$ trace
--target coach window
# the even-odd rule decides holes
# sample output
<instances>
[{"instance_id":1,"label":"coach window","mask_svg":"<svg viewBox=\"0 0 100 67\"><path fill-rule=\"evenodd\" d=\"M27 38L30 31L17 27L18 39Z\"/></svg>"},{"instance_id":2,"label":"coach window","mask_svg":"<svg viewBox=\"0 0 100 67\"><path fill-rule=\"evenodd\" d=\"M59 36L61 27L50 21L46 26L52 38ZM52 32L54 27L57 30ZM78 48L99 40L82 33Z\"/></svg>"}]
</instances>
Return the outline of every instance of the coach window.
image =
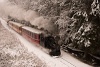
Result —
<instances>
[{"instance_id":1,"label":"coach window","mask_svg":"<svg viewBox=\"0 0 100 67\"><path fill-rule=\"evenodd\" d=\"M15 27L18 29L18 26Z\"/></svg>"},{"instance_id":2,"label":"coach window","mask_svg":"<svg viewBox=\"0 0 100 67\"><path fill-rule=\"evenodd\" d=\"M24 34L26 31L24 28L23 30Z\"/></svg>"},{"instance_id":3,"label":"coach window","mask_svg":"<svg viewBox=\"0 0 100 67\"><path fill-rule=\"evenodd\" d=\"M37 34L35 34L35 39L37 39Z\"/></svg>"},{"instance_id":4,"label":"coach window","mask_svg":"<svg viewBox=\"0 0 100 67\"><path fill-rule=\"evenodd\" d=\"M29 32L30 37L31 36L31 32Z\"/></svg>"},{"instance_id":5,"label":"coach window","mask_svg":"<svg viewBox=\"0 0 100 67\"><path fill-rule=\"evenodd\" d=\"M32 38L34 38L34 32L32 35Z\"/></svg>"},{"instance_id":6,"label":"coach window","mask_svg":"<svg viewBox=\"0 0 100 67\"><path fill-rule=\"evenodd\" d=\"M24 32L25 34L26 32L25 28L24 30L23 28Z\"/></svg>"},{"instance_id":7,"label":"coach window","mask_svg":"<svg viewBox=\"0 0 100 67\"><path fill-rule=\"evenodd\" d=\"M29 30L29 35L31 35L31 32Z\"/></svg>"},{"instance_id":8,"label":"coach window","mask_svg":"<svg viewBox=\"0 0 100 67\"><path fill-rule=\"evenodd\" d=\"M26 34L28 34L27 30L25 30L26 32Z\"/></svg>"},{"instance_id":9,"label":"coach window","mask_svg":"<svg viewBox=\"0 0 100 67\"><path fill-rule=\"evenodd\" d=\"M32 31L30 36L32 37Z\"/></svg>"},{"instance_id":10,"label":"coach window","mask_svg":"<svg viewBox=\"0 0 100 67\"><path fill-rule=\"evenodd\" d=\"M28 36L28 31L26 29L26 33Z\"/></svg>"},{"instance_id":11,"label":"coach window","mask_svg":"<svg viewBox=\"0 0 100 67\"><path fill-rule=\"evenodd\" d=\"M39 39L39 34L37 34L37 39Z\"/></svg>"},{"instance_id":12,"label":"coach window","mask_svg":"<svg viewBox=\"0 0 100 67\"><path fill-rule=\"evenodd\" d=\"M32 38L34 38L34 33L32 33Z\"/></svg>"},{"instance_id":13,"label":"coach window","mask_svg":"<svg viewBox=\"0 0 100 67\"><path fill-rule=\"evenodd\" d=\"M23 29L24 33L26 33L26 31L27 30Z\"/></svg>"},{"instance_id":14,"label":"coach window","mask_svg":"<svg viewBox=\"0 0 100 67\"><path fill-rule=\"evenodd\" d=\"M29 34L31 37L31 32L29 30Z\"/></svg>"},{"instance_id":15,"label":"coach window","mask_svg":"<svg viewBox=\"0 0 100 67\"><path fill-rule=\"evenodd\" d=\"M28 34L29 36L30 34L29 30L28 32L27 30Z\"/></svg>"},{"instance_id":16,"label":"coach window","mask_svg":"<svg viewBox=\"0 0 100 67\"><path fill-rule=\"evenodd\" d=\"M16 24L15 27L16 28L17 28Z\"/></svg>"},{"instance_id":17,"label":"coach window","mask_svg":"<svg viewBox=\"0 0 100 67\"><path fill-rule=\"evenodd\" d=\"M35 34L35 39L37 39L37 34Z\"/></svg>"},{"instance_id":18,"label":"coach window","mask_svg":"<svg viewBox=\"0 0 100 67\"><path fill-rule=\"evenodd\" d=\"M25 30L25 34L27 34L27 30Z\"/></svg>"},{"instance_id":19,"label":"coach window","mask_svg":"<svg viewBox=\"0 0 100 67\"><path fill-rule=\"evenodd\" d=\"M18 29L19 31L19 26Z\"/></svg>"},{"instance_id":20,"label":"coach window","mask_svg":"<svg viewBox=\"0 0 100 67\"><path fill-rule=\"evenodd\" d=\"M14 27L14 24L13 25Z\"/></svg>"},{"instance_id":21,"label":"coach window","mask_svg":"<svg viewBox=\"0 0 100 67\"><path fill-rule=\"evenodd\" d=\"M27 33L28 35L27 30L24 30L26 31L26 35Z\"/></svg>"},{"instance_id":22,"label":"coach window","mask_svg":"<svg viewBox=\"0 0 100 67\"><path fill-rule=\"evenodd\" d=\"M17 28L18 29L19 29L18 25Z\"/></svg>"},{"instance_id":23,"label":"coach window","mask_svg":"<svg viewBox=\"0 0 100 67\"><path fill-rule=\"evenodd\" d=\"M13 24L14 28L16 28L15 24L14 26Z\"/></svg>"},{"instance_id":24,"label":"coach window","mask_svg":"<svg viewBox=\"0 0 100 67\"><path fill-rule=\"evenodd\" d=\"M19 26L19 30L21 30L21 26Z\"/></svg>"},{"instance_id":25,"label":"coach window","mask_svg":"<svg viewBox=\"0 0 100 67\"><path fill-rule=\"evenodd\" d=\"M28 35L29 35L29 31L26 30Z\"/></svg>"},{"instance_id":26,"label":"coach window","mask_svg":"<svg viewBox=\"0 0 100 67\"><path fill-rule=\"evenodd\" d=\"M24 29L22 27L22 32L24 32Z\"/></svg>"},{"instance_id":27,"label":"coach window","mask_svg":"<svg viewBox=\"0 0 100 67\"><path fill-rule=\"evenodd\" d=\"M16 29L16 25L14 25L15 27Z\"/></svg>"},{"instance_id":28,"label":"coach window","mask_svg":"<svg viewBox=\"0 0 100 67\"><path fill-rule=\"evenodd\" d=\"M31 37L33 38L33 33L31 33Z\"/></svg>"},{"instance_id":29,"label":"coach window","mask_svg":"<svg viewBox=\"0 0 100 67\"><path fill-rule=\"evenodd\" d=\"M31 37L31 33L30 31L30 35Z\"/></svg>"},{"instance_id":30,"label":"coach window","mask_svg":"<svg viewBox=\"0 0 100 67\"><path fill-rule=\"evenodd\" d=\"M39 39L39 34L37 34L36 38Z\"/></svg>"},{"instance_id":31,"label":"coach window","mask_svg":"<svg viewBox=\"0 0 100 67\"><path fill-rule=\"evenodd\" d=\"M26 35L27 33L27 32L24 28L25 32Z\"/></svg>"},{"instance_id":32,"label":"coach window","mask_svg":"<svg viewBox=\"0 0 100 67\"><path fill-rule=\"evenodd\" d=\"M29 33L26 29L26 31L29 36Z\"/></svg>"},{"instance_id":33,"label":"coach window","mask_svg":"<svg viewBox=\"0 0 100 67\"><path fill-rule=\"evenodd\" d=\"M15 27L17 28L16 24Z\"/></svg>"},{"instance_id":34,"label":"coach window","mask_svg":"<svg viewBox=\"0 0 100 67\"><path fill-rule=\"evenodd\" d=\"M35 35L33 32L33 37L34 39Z\"/></svg>"},{"instance_id":35,"label":"coach window","mask_svg":"<svg viewBox=\"0 0 100 67\"><path fill-rule=\"evenodd\" d=\"M30 35L30 31L27 32L29 32L28 35Z\"/></svg>"},{"instance_id":36,"label":"coach window","mask_svg":"<svg viewBox=\"0 0 100 67\"><path fill-rule=\"evenodd\" d=\"M24 32L23 28L22 27L22 32Z\"/></svg>"},{"instance_id":37,"label":"coach window","mask_svg":"<svg viewBox=\"0 0 100 67\"><path fill-rule=\"evenodd\" d=\"M30 35L32 38L32 33L30 31Z\"/></svg>"},{"instance_id":38,"label":"coach window","mask_svg":"<svg viewBox=\"0 0 100 67\"><path fill-rule=\"evenodd\" d=\"M13 26L15 27L14 23Z\"/></svg>"},{"instance_id":39,"label":"coach window","mask_svg":"<svg viewBox=\"0 0 100 67\"><path fill-rule=\"evenodd\" d=\"M19 31L19 26L17 26L17 27Z\"/></svg>"},{"instance_id":40,"label":"coach window","mask_svg":"<svg viewBox=\"0 0 100 67\"><path fill-rule=\"evenodd\" d=\"M30 32L30 36L32 37L32 32Z\"/></svg>"}]
</instances>

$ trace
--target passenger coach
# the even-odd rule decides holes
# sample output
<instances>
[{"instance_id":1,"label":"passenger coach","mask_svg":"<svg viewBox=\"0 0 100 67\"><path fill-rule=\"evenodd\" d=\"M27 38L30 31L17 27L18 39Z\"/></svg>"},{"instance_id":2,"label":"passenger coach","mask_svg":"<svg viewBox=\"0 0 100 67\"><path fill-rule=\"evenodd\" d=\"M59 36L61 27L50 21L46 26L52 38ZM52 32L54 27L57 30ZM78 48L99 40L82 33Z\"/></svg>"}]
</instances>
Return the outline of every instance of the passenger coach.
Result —
<instances>
[{"instance_id":1,"label":"passenger coach","mask_svg":"<svg viewBox=\"0 0 100 67\"><path fill-rule=\"evenodd\" d=\"M17 33L22 34L22 26L25 26L21 24L16 22L10 21L9 20L8 24L11 28L17 32Z\"/></svg>"},{"instance_id":2,"label":"passenger coach","mask_svg":"<svg viewBox=\"0 0 100 67\"><path fill-rule=\"evenodd\" d=\"M31 42L34 43L40 44L41 38L40 39L42 32L43 34L43 31L35 29L30 27L25 26L23 27L22 28L22 36L24 37Z\"/></svg>"}]
</instances>

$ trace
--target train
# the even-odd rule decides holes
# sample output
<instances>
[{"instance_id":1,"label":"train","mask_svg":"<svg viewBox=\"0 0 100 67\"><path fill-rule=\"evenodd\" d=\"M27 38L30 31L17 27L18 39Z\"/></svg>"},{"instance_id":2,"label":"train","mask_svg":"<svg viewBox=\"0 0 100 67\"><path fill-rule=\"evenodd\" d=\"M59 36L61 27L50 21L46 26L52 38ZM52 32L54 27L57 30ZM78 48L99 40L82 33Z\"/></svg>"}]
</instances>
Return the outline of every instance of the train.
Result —
<instances>
[{"instance_id":1,"label":"train","mask_svg":"<svg viewBox=\"0 0 100 67\"><path fill-rule=\"evenodd\" d=\"M60 46L55 43L55 38L54 40L53 36L50 35L45 37L45 36L47 33L45 31L38 29L27 26L17 22L13 21L8 21L7 23L10 28L11 28L19 34L32 43L37 44L35 45L39 45L43 47L51 50L49 53L49 55L54 56L60 56L61 54L60 50Z\"/></svg>"}]
</instances>

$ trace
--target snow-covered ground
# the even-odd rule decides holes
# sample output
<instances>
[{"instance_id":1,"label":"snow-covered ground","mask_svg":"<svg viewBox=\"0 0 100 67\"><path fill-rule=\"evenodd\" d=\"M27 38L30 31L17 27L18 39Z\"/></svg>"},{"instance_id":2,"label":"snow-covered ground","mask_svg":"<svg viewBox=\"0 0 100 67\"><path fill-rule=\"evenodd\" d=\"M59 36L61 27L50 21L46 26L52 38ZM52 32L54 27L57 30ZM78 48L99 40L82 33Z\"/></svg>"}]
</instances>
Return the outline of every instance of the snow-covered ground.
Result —
<instances>
[{"instance_id":1,"label":"snow-covered ground","mask_svg":"<svg viewBox=\"0 0 100 67\"><path fill-rule=\"evenodd\" d=\"M80 61L70 55L70 54L63 51L61 51L62 55L60 58L55 58L50 56L46 53L43 51L41 50L45 50L45 49L39 46L34 46L36 45L29 42L21 36L8 27L5 21L1 19L0 19L4 27L14 34L20 41L24 46L25 47L27 48L29 53L30 53L30 52L35 54L40 60L42 60L43 63L44 61L47 66L48 67L93 67Z\"/></svg>"}]
</instances>

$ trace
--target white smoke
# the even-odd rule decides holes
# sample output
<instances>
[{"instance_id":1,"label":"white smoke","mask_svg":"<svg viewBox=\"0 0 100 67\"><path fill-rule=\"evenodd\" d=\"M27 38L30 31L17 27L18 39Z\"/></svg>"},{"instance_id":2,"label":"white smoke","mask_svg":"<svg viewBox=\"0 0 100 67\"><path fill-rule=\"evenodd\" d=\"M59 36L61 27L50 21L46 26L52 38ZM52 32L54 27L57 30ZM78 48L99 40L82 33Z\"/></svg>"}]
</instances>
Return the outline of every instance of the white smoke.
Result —
<instances>
[{"instance_id":1,"label":"white smoke","mask_svg":"<svg viewBox=\"0 0 100 67\"><path fill-rule=\"evenodd\" d=\"M24 15L24 19L28 21L31 21L40 16L39 15L37 12L30 10L29 10L25 12Z\"/></svg>"},{"instance_id":2,"label":"white smoke","mask_svg":"<svg viewBox=\"0 0 100 67\"><path fill-rule=\"evenodd\" d=\"M0 17L4 17L5 16L8 14L5 9L6 9L5 6L7 6L6 3L4 0L0 0ZM5 9L4 9L5 8Z\"/></svg>"},{"instance_id":3,"label":"white smoke","mask_svg":"<svg viewBox=\"0 0 100 67\"><path fill-rule=\"evenodd\" d=\"M32 20L37 17L39 17L39 16L35 11L29 10L27 11L21 8L17 5L13 5L7 1L6 0L2 2L0 2L0 14L1 18L3 16L8 16L8 15L14 18L17 18L19 20L24 20L28 21Z\"/></svg>"},{"instance_id":4,"label":"white smoke","mask_svg":"<svg viewBox=\"0 0 100 67\"><path fill-rule=\"evenodd\" d=\"M36 12L31 10L26 11L26 10L21 8L17 5L13 5L7 1L6 0L1 2L0 3L0 17L6 17L10 16L16 19L21 20L29 21L32 25L36 26L40 29L41 28L45 28L43 29L47 30L51 32L53 30L54 30L55 27L54 26L50 21L51 20L45 19L41 16L38 16L40 15Z\"/></svg>"}]
</instances>

